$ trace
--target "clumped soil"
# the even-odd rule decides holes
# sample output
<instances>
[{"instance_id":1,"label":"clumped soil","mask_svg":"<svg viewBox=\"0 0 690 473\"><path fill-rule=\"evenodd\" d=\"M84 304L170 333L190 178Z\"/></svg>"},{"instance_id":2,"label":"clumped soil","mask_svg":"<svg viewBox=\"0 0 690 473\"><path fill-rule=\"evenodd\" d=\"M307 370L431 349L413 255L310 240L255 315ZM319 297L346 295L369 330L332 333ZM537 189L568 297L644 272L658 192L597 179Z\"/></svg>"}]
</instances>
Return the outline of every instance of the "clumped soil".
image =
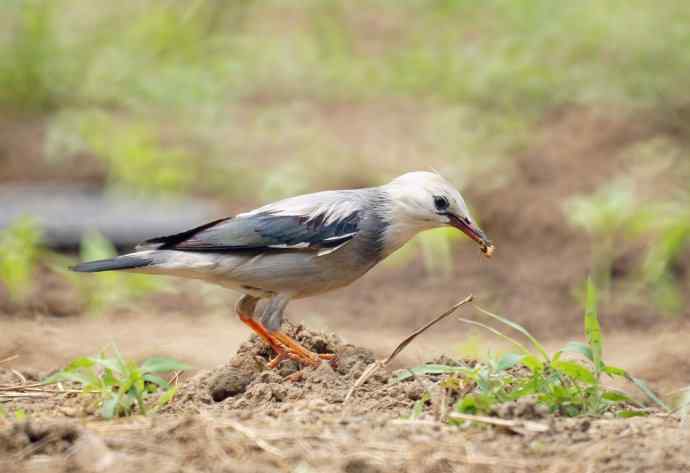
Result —
<instances>
[{"instance_id":1,"label":"clumped soil","mask_svg":"<svg viewBox=\"0 0 690 473\"><path fill-rule=\"evenodd\" d=\"M435 394L444 376L414 376L398 382L398 372L380 371L345 400L355 380L375 359L369 350L342 342L334 334L311 331L299 326L288 326L287 332L312 351L338 354L338 363L300 369L293 361L286 361L273 371L264 367L273 354L253 336L225 366L200 372L178 384L178 393L172 402L156 414L104 421L95 416L87 397L70 394L2 399L8 415L0 418L0 471L7 472L228 472L425 472L506 472L519 471L580 473L599 472L678 472L690 470L690 457L685 453L690 432L675 416L655 414L642 418L568 418L552 415L530 398L501 406L492 415L514 421L509 427L480 424L449 425L442 421L444 414ZM30 383L42 376L0 368L0 386ZM420 415L411 418L412 408L427 393L431 394ZM25 410L28 420L10 420L11 412ZM434 363L460 364L473 362L443 358ZM462 393L456 393L444 401L448 409Z\"/></svg>"},{"instance_id":2,"label":"clumped soil","mask_svg":"<svg viewBox=\"0 0 690 473\"><path fill-rule=\"evenodd\" d=\"M287 324L286 333L305 347L316 353L333 353L338 358L333 363L323 362L317 367L300 367L294 360L285 360L275 369L267 369L266 364L276 355L255 336L240 346L238 352L226 365L216 369L200 372L181 387L174 401L166 408L166 412L191 412L209 408L239 415L262 414L277 417L295 408L295 404L312 406L320 405L322 409L333 410L346 409L351 415L376 414L391 417L398 417L408 412L414 402L422 397L424 386L407 383L402 387L393 383L390 373L377 373L355 392L345 405L345 399L354 383L375 360L374 354L368 349L344 343L334 334L309 330L300 325Z\"/></svg>"}]
</instances>

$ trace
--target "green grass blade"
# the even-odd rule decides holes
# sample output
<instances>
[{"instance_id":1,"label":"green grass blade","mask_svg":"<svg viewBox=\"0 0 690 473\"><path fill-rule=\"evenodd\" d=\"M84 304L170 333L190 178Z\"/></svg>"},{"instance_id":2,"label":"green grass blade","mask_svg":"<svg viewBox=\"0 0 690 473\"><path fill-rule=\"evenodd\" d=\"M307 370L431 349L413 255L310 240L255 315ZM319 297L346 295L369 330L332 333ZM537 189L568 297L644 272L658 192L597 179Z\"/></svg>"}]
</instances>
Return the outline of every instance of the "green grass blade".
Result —
<instances>
[{"instance_id":1,"label":"green grass blade","mask_svg":"<svg viewBox=\"0 0 690 473\"><path fill-rule=\"evenodd\" d=\"M191 369L191 366L188 365L171 358L161 357L152 357L147 359L139 366L142 373L164 372L177 371L182 371Z\"/></svg>"},{"instance_id":2,"label":"green grass blade","mask_svg":"<svg viewBox=\"0 0 690 473\"><path fill-rule=\"evenodd\" d=\"M513 353L506 353L501 357L496 366L496 371L499 372L507 370L515 366L524 360L525 356L526 355L522 355Z\"/></svg>"},{"instance_id":3,"label":"green grass blade","mask_svg":"<svg viewBox=\"0 0 690 473\"><path fill-rule=\"evenodd\" d=\"M599 379L602 365L603 345L603 340L601 332L601 328L599 323L597 305L598 304L596 287L590 277L587 281L587 289L585 319L585 333L592 355L591 360L594 366L596 379Z\"/></svg>"},{"instance_id":4,"label":"green grass blade","mask_svg":"<svg viewBox=\"0 0 690 473\"><path fill-rule=\"evenodd\" d=\"M118 396L114 396L110 398L103 401L100 412L102 417L106 419L112 419L116 414L116 410L118 403Z\"/></svg>"},{"instance_id":5,"label":"green grass blade","mask_svg":"<svg viewBox=\"0 0 690 473\"><path fill-rule=\"evenodd\" d=\"M524 328L520 325L512 321L498 315L490 312L476 305L476 307L479 311L492 318L510 327L526 336L532 344L548 363L550 359L543 345Z\"/></svg>"},{"instance_id":6,"label":"green grass blade","mask_svg":"<svg viewBox=\"0 0 690 473\"><path fill-rule=\"evenodd\" d=\"M124 376L128 376L128 371L127 364L124 359L124 358L115 343L110 344L115 355L115 358L118 364L118 372Z\"/></svg>"},{"instance_id":7,"label":"green grass blade","mask_svg":"<svg viewBox=\"0 0 690 473\"><path fill-rule=\"evenodd\" d=\"M624 369L607 365L602 366L602 372L607 374L612 378L617 376L620 377L625 377L626 373Z\"/></svg>"},{"instance_id":8,"label":"green grass blade","mask_svg":"<svg viewBox=\"0 0 690 473\"><path fill-rule=\"evenodd\" d=\"M170 388L170 384L165 380L157 376L149 374L145 374L143 377L144 381L158 385L160 388L164 389L168 389Z\"/></svg>"},{"instance_id":9,"label":"green grass blade","mask_svg":"<svg viewBox=\"0 0 690 473\"><path fill-rule=\"evenodd\" d=\"M633 402L631 398L624 393L619 391L613 390L607 390L602 395L602 399L613 402L625 402L629 403Z\"/></svg>"},{"instance_id":10,"label":"green grass blade","mask_svg":"<svg viewBox=\"0 0 690 473\"><path fill-rule=\"evenodd\" d=\"M172 386L162 395L160 397L157 402L155 408L154 406L153 412L157 411L161 408L166 405L172 400L175 395L177 390L177 386Z\"/></svg>"},{"instance_id":11,"label":"green grass blade","mask_svg":"<svg viewBox=\"0 0 690 473\"><path fill-rule=\"evenodd\" d=\"M580 354L586 358L590 361L593 361L593 356L591 348L587 345L583 343L574 341L571 341L566 344L566 346L559 351L565 353L575 353Z\"/></svg>"},{"instance_id":12,"label":"green grass blade","mask_svg":"<svg viewBox=\"0 0 690 473\"><path fill-rule=\"evenodd\" d=\"M504 334L498 330L483 323L462 318L458 318L459 321L472 325L477 326L489 331L494 334L500 337L514 345L525 355L531 355L530 351L525 345L510 337Z\"/></svg>"},{"instance_id":13,"label":"green grass blade","mask_svg":"<svg viewBox=\"0 0 690 473\"><path fill-rule=\"evenodd\" d=\"M120 374L121 373L120 368L120 363L116 360L112 358L106 358L100 356L96 357L90 358L94 363L112 371L112 372Z\"/></svg>"},{"instance_id":14,"label":"green grass blade","mask_svg":"<svg viewBox=\"0 0 690 473\"><path fill-rule=\"evenodd\" d=\"M595 375L588 369L575 361L565 360L560 360L558 361L554 361L551 365L552 368L572 379L587 384L595 384Z\"/></svg>"},{"instance_id":15,"label":"green grass blade","mask_svg":"<svg viewBox=\"0 0 690 473\"><path fill-rule=\"evenodd\" d=\"M398 375L396 381L402 381L410 378L416 375L439 374L447 374L460 373L467 374L472 373L472 370L468 368L435 364L427 364L404 370Z\"/></svg>"},{"instance_id":16,"label":"green grass blade","mask_svg":"<svg viewBox=\"0 0 690 473\"><path fill-rule=\"evenodd\" d=\"M75 382L80 384L84 387L93 384L93 378L81 372L60 371L43 380L41 384L54 384L58 382L65 381Z\"/></svg>"},{"instance_id":17,"label":"green grass blade","mask_svg":"<svg viewBox=\"0 0 690 473\"><path fill-rule=\"evenodd\" d=\"M627 371L625 376L627 380L631 382L648 398L657 405L667 412L671 412L671 408L654 393L647 385L644 381L638 378L631 376Z\"/></svg>"}]
</instances>

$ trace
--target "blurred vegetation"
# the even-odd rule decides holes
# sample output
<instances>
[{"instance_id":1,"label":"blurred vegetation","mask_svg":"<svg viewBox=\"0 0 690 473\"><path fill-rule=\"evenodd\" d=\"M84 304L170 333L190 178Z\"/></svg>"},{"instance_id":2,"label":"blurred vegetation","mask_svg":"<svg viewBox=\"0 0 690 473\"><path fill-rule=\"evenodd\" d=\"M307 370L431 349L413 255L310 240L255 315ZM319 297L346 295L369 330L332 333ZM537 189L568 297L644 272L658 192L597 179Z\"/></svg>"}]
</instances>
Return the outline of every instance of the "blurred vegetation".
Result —
<instances>
[{"instance_id":1,"label":"blurred vegetation","mask_svg":"<svg viewBox=\"0 0 690 473\"><path fill-rule=\"evenodd\" d=\"M84 0L13 0L0 5L5 32L0 37L0 104L23 112L48 113L64 128L63 110L85 115L76 130L85 146L105 162L118 184L142 187L131 153L140 147L145 171L166 160L166 172L153 173L144 187L186 190L187 167L207 166L221 175L211 192L262 192L262 186L251 185L287 171L280 168L263 177L247 176L254 159L247 150L228 150L228 139L248 139L240 135L202 132L206 124L233 121L232 106L239 100L310 100L325 103L414 99L428 104L434 112L419 119L433 130L437 157L448 163L447 174L465 175L485 170L488 160L464 159L476 156L500 156L521 146L534 121L546 111L564 104L608 103L626 107L670 105L687 96L685 84L690 63L690 9L681 2L669 2L663 9L650 0L562 3L543 0L513 1L434 0L395 2L380 0L369 3L367 9L329 1L307 0L286 4L274 1L165 0L127 1L96 7ZM328 143L306 146L313 137L325 134L318 129L303 136L303 164L294 179L310 181L297 188L312 187L328 168L323 157L334 151L346 160L353 159L352 150L329 150ZM257 120L241 124L249 136L255 126L263 139L270 139L276 125ZM299 132L300 106L284 109L291 136ZM171 126L178 138L169 156L156 140ZM197 151L180 151L179 142L195 142ZM114 149L103 146L103 136ZM99 118L94 109L110 116Z\"/></svg>"},{"instance_id":2,"label":"blurred vegetation","mask_svg":"<svg viewBox=\"0 0 690 473\"><path fill-rule=\"evenodd\" d=\"M38 263L42 249L40 245L41 241L41 231L35 221L29 217L25 217L18 220L8 227L0 232L0 282L6 289L12 302L21 302L29 293L34 283L34 271Z\"/></svg>"},{"instance_id":3,"label":"blurred vegetation","mask_svg":"<svg viewBox=\"0 0 690 473\"><path fill-rule=\"evenodd\" d=\"M600 101L629 104L656 103L686 96L684 82L690 63L690 9L682 2L666 2L663 9L650 0L606 1L586 0L570 4L539 0L413 0L402 2L383 0L368 2L368 10L338 2L309 0L295 2L198 0L187 2L174 0L124 1L96 9L87 0L18 0L2 2L4 20L9 28L3 47L0 79L4 103L41 110L79 104L139 107L153 104L197 106L232 96L250 96L269 90L276 94L320 96L325 99L367 99L384 96L432 96L499 112L514 111L539 113L548 107L564 103Z\"/></svg>"},{"instance_id":4,"label":"blurred vegetation","mask_svg":"<svg viewBox=\"0 0 690 473\"><path fill-rule=\"evenodd\" d=\"M71 140L105 161L111 182L140 189L184 190L201 187L188 170L212 175L201 190L233 196L252 194L263 199L319 186L342 169L330 170L336 156L345 161L368 162L372 157L336 144L318 124L305 123L302 103L385 102L412 99L431 110L417 117L420 128L429 128L429 142L434 144L428 161L447 163L444 173L465 179L497 165L506 154L522 146L533 124L547 111L564 104L606 103L624 107L669 107L688 96L685 84L690 63L690 9L681 2L669 2L663 9L650 0L562 3L539 0L520 1L424 0L370 2L367 9L325 0L304 0L287 4L273 0L237 1L127 0L97 7L84 0L12 0L0 5L4 32L0 34L0 106L51 116L51 126L65 130L65 114L68 110ZM300 148L298 167L255 170L256 154L273 153L288 140ZM236 104L257 101L275 104L264 107L266 115L246 121ZM382 169L368 164L364 180L378 182ZM276 186L275 174L297 184ZM171 128L176 138L170 143L161 142ZM164 171L148 173L165 161ZM132 158L141 153L142 165ZM275 108L285 101L294 105ZM194 143L193 150L179 146Z\"/></svg>"},{"instance_id":5,"label":"blurred vegetation","mask_svg":"<svg viewBox=\"0 0 690 473\"><path fill-rule=\"evenodd\" d=\"M42 241L42 232L35 220L27 216L17 220L8 227L0 231L0 288L6 291L11 302L17 304L29 303L33 291L39 287L38 269L49 270L60 276L77 291L87 311L97 316L108 306L129 305L147 295L164 290L168 287L167 282L160 278L151 278L144 275L113 272L97 273L86 279L66 269L76 262L75 258L58 254L45 247ZM117 252L111 243L97 232L92 232L83 238L80 256L81 260L105 259L115 256Z\"/></svg>"},{"instance_id":6,"label":"blurred vegetation","mask_svg":"<svg viewBox=\"0 0 690 473\"><path fill-rule=\"evenodd\" d=\"M687 149L667 140L654 139L635 144L627 152L636 165L627 175L607 184L593 194L575 197L566 203L565 209L571 223L586 230L591 235L593 276L606 298L611 296L615 262L628 258L633 266L618 278L624 281L623 286L629 293L647 296L665 313L677 313L685 307L688 301L682 278L683 262L690 252L690 169ZM650 194L650 189L663 189L654 192Z\"/></svg>"},{"instance_id":7,"label":"blurred vegetation","mask_svg":"<svg viewBox=\"0 0 690 473\"><path fill-rule=\"evenodd\" d=\"M79 288L88 311L93 314L100 314L107 306L128 304L146 295L163 290L168 286L163 278L153 278L140 274L131 274L120 272L103 272L91 275L87 278L71 273L67 273L72 281ZM118 254L110 242L97 232L91 232L83 239L80 254L80 261L87 261L112 258Z\"/></svg>"},{"instance_id":8,"label":"blurred vegetation","mask_svg":"<svg viewBox=\"0 0 690 473\"><path fill-rule=\"evenodd\" d=\"M324 0L277 1L169 0L123 0L115 4L73 0L6 0L0 4L0 109L45 119L45 153L47 162L68 167L87 155L101 164L108 187L155 195L195 193L249 201L266 200L324 187L375 184L403 168L435 166L460 185L479 175L487 192L509 181L512 170L510 156L522 150L545 114L564 106L602 104L629 113L649 109L675 126L684 119L676 113L688 100L687 78L690 64L690 7L683 1L622 0L563 2L540 0L375 0L362 5ZM688 247L688 196L647 205L637 199L625 178L571 203L567 209L572 221L592 234L594 277L605 295L610 291L612 267L630 241L652 241L652 247L638 277L664 307L678 307L681 299L672 268ZM408 247L421 252L428 268L444 273L450 271L453 233L434 231ZM371 118L382 121L380 129L364 135L371 141L355 145L341 138L357 126L355 117L335 127L324 122L353 104L367 104ZM644 217L658 211L669 217L651 224ZM416 129L414 140L399 143L407 127ZM387 126L385 114L408 121ZM3 276L21 281L24 276Z\"/></svg>"},{"instance_id":9,"label":"blurred vegetation","mask_svg":"<svg viewBox=\"0 0 690 473\"><path fill-rule=\"evenodd\" d=\"M568 202L566 207L568 215L572 223L583 228L592 236L592 268L594 280L608 298L611 287L611 280L614 261L626 247L621 244L637 227L645 224L641 219L645 218L635 198L635 194L630 182L619 181L609 184L604 188L589 196L575 197Z\"/></svg>"},{"instance_id":10,"label":"blurred vegetation","mask_svg":"<svg viewBox=\"0 0 690 473\"><path fill-rule=\"evenodd\" d=\"M193 182L198 178L192 156L185 149L161 146L151 126L144 121L120 120L98 110L87 110L78 112L65 111L57 116L46 143L47 157L64 165L69 163L70 158L79 153L93 153L105 163L107 189L142 193L154 196L161 196L181 193L189 190Z\"/></svg>"}]
</instances>

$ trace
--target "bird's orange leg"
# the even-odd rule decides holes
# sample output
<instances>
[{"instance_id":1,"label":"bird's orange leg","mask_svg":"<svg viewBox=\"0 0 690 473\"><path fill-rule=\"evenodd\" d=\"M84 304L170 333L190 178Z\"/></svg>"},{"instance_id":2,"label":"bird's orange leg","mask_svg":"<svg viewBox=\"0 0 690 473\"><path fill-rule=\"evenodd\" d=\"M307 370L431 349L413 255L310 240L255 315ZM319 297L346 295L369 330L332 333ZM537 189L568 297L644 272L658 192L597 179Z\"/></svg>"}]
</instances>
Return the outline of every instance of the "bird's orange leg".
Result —
<instances>
[{"instance_id":1,"label":"bird's orange leg","mask_svg":"<svg viewBox=\"0 0 690 473\"><path fill-rule=\"evenodd\" d=\"M240 316L240 320L244 323L262 339L267 344L268 344L277 355L266 365L270 369L277 367L280 362L288 358L292 359L302 364L313 366L318 366L322 360L326 360L331 361L335 359L335 355L331 354L317 354L308 350L288 336L278 331L271 333L268 332L263 325L251 318L244 316Z\"/></svg>"},{"instance_id":2,"label":"bird's orange leg","mask_svg":"<svg viewBox=\"0 0 690 473\"><path fill-rule=\"evenodd\" d=\"M276 339L288 349L288 356L305 365L317 366L324 360L332 362L336 358L335 354L317 354L307 349L284 333L279 331L275 331L268 334Z\"/></svg>"},{"instance_id":3,"label":"bird's orange leg","mask_svg":"<svg viewBox=\"0 0 690 473\"><path fill-rule=\"evenodd\" d=\"M274 368L284 359L290 356L284 345L273 336L259 323L250 317L240 315L239 319L255 333L267 344L271 347L276 354L276 357L271 360L268 364L268 368Z\"/></svg>"},{"instance_id":4,"label":"bird's orange leg","mask_svg":"<svg viewBox=\"0 0 690 473\"><path fill-rule=\"evenodd\" d=\"M267 365L268 368L275 368L282 361L287 358L292 359L302 364L313 366L318 366L322 360L334 361L336 355L330 354L317 354L312 352L301 345L285 334L279 331L268 331L265 326L252 317L256 307L257 299L249 296L244 295L237 303L235 310L241 321L251 329L255 333L267 344L268 344L277 355Z\"/></svg>"}]
</instances>

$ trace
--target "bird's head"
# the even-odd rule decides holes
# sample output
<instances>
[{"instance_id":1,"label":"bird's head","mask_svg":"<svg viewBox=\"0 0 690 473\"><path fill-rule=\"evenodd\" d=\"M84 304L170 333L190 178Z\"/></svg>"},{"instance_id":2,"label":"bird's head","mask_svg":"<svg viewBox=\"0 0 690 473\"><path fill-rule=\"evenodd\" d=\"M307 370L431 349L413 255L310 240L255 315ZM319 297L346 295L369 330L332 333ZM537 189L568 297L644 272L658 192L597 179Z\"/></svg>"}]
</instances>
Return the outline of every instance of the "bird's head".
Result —
<instances>
[{"instance_id":1,"label":"bird's head","mask_svg":"<svg viewBox=\"0 0 690 473\"><path fill-rule=\"evenodd\" d=\"M392 198L393 212L391 225L394 230L402 234L444 226L451 226L460 230L473 240L479 244L482 251L487 257L492 255L494 248L493 244L475 222L471 216L463 198L456 188L438 174L431 172L411 172L398 177L385 186Z\"/></svg>"}]
</instances>

